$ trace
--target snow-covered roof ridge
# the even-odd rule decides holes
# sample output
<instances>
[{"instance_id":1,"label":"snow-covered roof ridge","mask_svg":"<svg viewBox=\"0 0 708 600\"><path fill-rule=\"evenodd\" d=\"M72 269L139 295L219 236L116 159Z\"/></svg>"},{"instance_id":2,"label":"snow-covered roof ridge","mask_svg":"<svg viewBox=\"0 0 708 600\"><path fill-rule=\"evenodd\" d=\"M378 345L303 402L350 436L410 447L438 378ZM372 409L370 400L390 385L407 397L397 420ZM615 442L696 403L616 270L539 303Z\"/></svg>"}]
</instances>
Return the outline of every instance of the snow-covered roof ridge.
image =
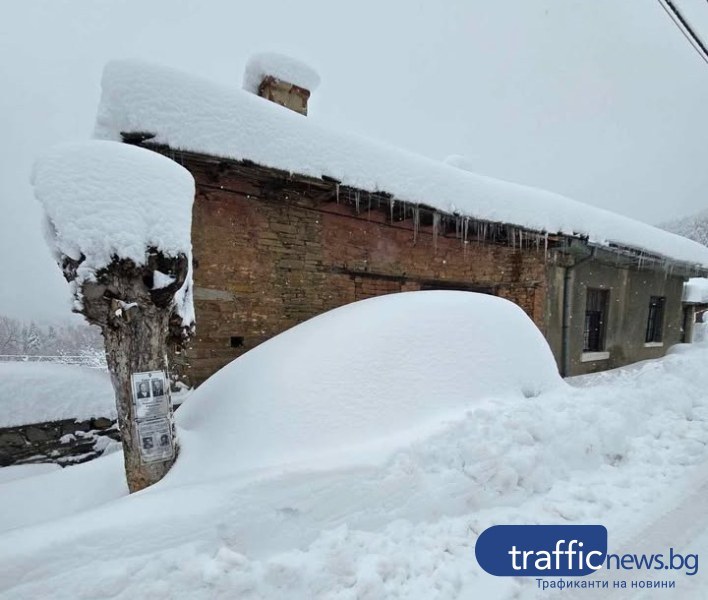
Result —
<instances>
[{"instance_id":1,"label":"snow-covered roof ridge","mask_svg":"<svg viewBox=\"0 0 708 600\"><path fill-rule=\"evenodd\" d=\"M220 84L173 69L137 61L112 61L105 66L102 84L103 92L98 114L95 137L119 141L123 132L149 132L155 135L153 141L173 148L237 160L249 160L255 163L313 177L331 177L349 186L372 192L386 192L401 200L486 221L505 223L535 231L587 237L591 243L604 246L616 245L690 264L708 268L708 248L641 222L549 192L476 174L360 136L333 131L241 89Z\"/></svg>"},{"instance_id":2,"label":"snow-covered roof ridge","mask_svg":"<svg viewBox=\"0 0 708 600\"><path fill-rule=\"evenodd\" d=\"M315 70L303 62L289 56L271 52L265 52L251 55L246 64L243 81L243 89L256 94L262 81L268 75L312 92L319 86L320 78Z\"/></svg>"}]
</instances>

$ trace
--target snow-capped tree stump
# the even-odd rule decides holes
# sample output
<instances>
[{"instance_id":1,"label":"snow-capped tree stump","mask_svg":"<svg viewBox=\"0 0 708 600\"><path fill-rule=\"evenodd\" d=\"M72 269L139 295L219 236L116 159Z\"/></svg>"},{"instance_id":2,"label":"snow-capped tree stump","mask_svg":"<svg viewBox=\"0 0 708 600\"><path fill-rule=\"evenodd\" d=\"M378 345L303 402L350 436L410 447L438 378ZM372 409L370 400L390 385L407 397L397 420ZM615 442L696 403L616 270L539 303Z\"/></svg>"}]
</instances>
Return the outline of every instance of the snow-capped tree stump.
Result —
<instances>
[{"instance_id":1,"label":"snow-capped tree stump","mask_svg":"<svg viewBox=\"0 0 708 600\"><path fill-rule=\"evenodd\" d=\"M44 205L49 243L65 277L71 284L75 300L73 310L101 328L105 343L106 357L115 393L128 487L133 493L155 483L168 472L177 457L178 445L176 440L170 394L170 356L182 345L193 328L194 318L191 285L191 209L194 196L194 181L188 171L167 158L147 150L115 142L91 142L60 146L36 163L33 176L36 197Z\"/></svg>"},{"instance_id":2,"label":"snow-capped tree stump","mask_svg":"<svg viewBox=\"0 0 708 600\"><path fill-rule=\"evenodd\" d=\"M100 326L105 342L106 358L116 396L118 420L122 441L127 480L130 491L135 492L160 480L173 464L177 453L171 403L166 417L170 424L169 459L153 462L145 462L142 457L134 399L135 387L132 377L133 373L160 372L166 373L165 383L169 381L171 349L183 343L184 337L176 338L170 324L174 317L173 297L186 281L189 263L188 256L167 257L152 248L147 253L146 264L137 266L131 260L115 258L107 267L97 272L95 281L84 281L81 285L82 306L77 311L85 316L89 323ZM68 281L74 281L80 262L65 257L63 272ZM159 272L169 276L173 281L164 287L154 289L154 272Z\"/></svg>"}]
</instances>

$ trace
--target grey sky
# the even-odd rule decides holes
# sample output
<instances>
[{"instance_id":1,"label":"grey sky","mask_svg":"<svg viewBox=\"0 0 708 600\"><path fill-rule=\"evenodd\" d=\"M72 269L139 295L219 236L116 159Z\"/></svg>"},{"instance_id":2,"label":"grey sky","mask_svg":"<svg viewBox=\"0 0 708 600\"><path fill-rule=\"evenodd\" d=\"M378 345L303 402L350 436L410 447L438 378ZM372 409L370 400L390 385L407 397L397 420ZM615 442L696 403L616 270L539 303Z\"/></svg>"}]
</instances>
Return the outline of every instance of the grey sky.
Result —
<instances>
[{"instance_id":1,"label":"grey sky","mask_svg":"<svg viewBox=\"0 0 708 600\"><path fill-rule=\"evenodd\" d=\"M34 157L50 144L90 137L99 97L102 66L111 58L138 57L177 67L215 79L240 85L245 59L254 51L275 50L303 58L318 70L324 81L311 100L311 117L343 130L355 131L434 158L461 153L478 165L478 172L555 191L653 223L708 208L705 144L708 139L708 69L654 0L427 0L288 1L122 0L25 0L1 3L0 12L0 312L26 318L51 318L69 315L68 291L42 240L39 211L27 180ZM682 0L698 26L708 37L708 3L702 0Z\"/></svg>"}]
</instances>

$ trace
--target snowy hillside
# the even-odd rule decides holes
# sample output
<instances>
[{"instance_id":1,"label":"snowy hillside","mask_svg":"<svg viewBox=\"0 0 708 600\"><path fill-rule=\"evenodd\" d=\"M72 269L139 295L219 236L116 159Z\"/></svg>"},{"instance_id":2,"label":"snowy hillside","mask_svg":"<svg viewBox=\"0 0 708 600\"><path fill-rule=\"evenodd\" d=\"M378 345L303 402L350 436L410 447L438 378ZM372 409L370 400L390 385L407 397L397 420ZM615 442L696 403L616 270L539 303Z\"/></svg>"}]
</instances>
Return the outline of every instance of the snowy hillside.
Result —
<instances>
[{"instance_id":1,"label":"snowy hillside","mask_svg":"<svg viewBox=\"0 0 708 600\"><path fill-rule=\"evenodd\" d=\"M119 453L83 465L0 483L0 598L264 598L271 599L488 598L502 600L535 597L534 579L495 578L481 572L474 559L474 544L478 533L495 523L603 523L615 548L640 533L649 540L655 518L699 491L708 477L704 464L708 458L708 344L678 346L664 358L564 384L546 366L551 359L542 337L524 316L497 299L461 301L457 293L437 293L376 299L330 313L293 329L234 362L190 398L178 417L183 448L175 468L158 485L127 497ZM663 530L675 538L702 541L702 522L689 513L687 522L668 520ZM256 437L260 438L268 467L248 473ZM681 598L702 598L700 584L677 578ZM352 441L368 442L394 434L396 444L362 451ZM431 421L436 426L402 438L398 433ZM309 448L317 453L314 462L291 463ZM510 344L505 330L507 318L521 334ZM375 327L382 343L378 353L370 337ZM432 299L424 319L419 319L425 307L417 298ZM252 394L257 387L263 390L261 406ZM354 394L362 385L372 400ZM340 449L339 461L321 468ZM436 364L423 365L425 356L437 357ZM368 324L378 303L379 320ZM511 370L500 349L506 344ZM388 388L388 368L397 386ZM349 422L355 438L345 439ZM334 430L341 441L327 439ZM428 410L419 403L427 396Z\"/></svg>"},{"instance_id":2,"label":"snowy hillside","mask_svg":"<svg viewBox=\"0 0 708 600\"><path fill-rule=\"evenodd\" d=\"M708 209L687 217L662 224L660 227L665 230L682 236L704 245L708 247Z\"/></svg>"}]
</instances>

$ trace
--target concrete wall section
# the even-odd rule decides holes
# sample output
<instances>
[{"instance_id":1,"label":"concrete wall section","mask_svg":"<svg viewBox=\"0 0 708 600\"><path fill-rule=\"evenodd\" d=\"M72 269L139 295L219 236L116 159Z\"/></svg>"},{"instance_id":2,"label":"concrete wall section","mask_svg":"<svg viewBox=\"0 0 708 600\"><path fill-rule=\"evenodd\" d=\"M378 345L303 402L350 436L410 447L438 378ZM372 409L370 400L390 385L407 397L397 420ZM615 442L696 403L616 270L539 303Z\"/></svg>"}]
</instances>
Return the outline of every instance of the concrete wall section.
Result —
<instances>
[{"instance_id":1,"label":"concrete wall section","mask_svg":"<svg viewBox=\"0 0 708 600\"><path fill-rule=\"evenodd\" d=\"M617 367L643 360L661 357L671 345L682 342L683 314L681 301L684 277L669 274L661 269L626 267L591 260L580 264L571 271L571 302L569 346L570 375L584 374ZM583 340L587 292L589 288L608 290L609 298L605 329L604 356L591 355L583 352ZM663 319L663 334L661 343L646 343L645 338L649 312L650 300L652 296L666 297ZM597 360L587 360L595 356Z\"/></svg>"}]
</instances>

